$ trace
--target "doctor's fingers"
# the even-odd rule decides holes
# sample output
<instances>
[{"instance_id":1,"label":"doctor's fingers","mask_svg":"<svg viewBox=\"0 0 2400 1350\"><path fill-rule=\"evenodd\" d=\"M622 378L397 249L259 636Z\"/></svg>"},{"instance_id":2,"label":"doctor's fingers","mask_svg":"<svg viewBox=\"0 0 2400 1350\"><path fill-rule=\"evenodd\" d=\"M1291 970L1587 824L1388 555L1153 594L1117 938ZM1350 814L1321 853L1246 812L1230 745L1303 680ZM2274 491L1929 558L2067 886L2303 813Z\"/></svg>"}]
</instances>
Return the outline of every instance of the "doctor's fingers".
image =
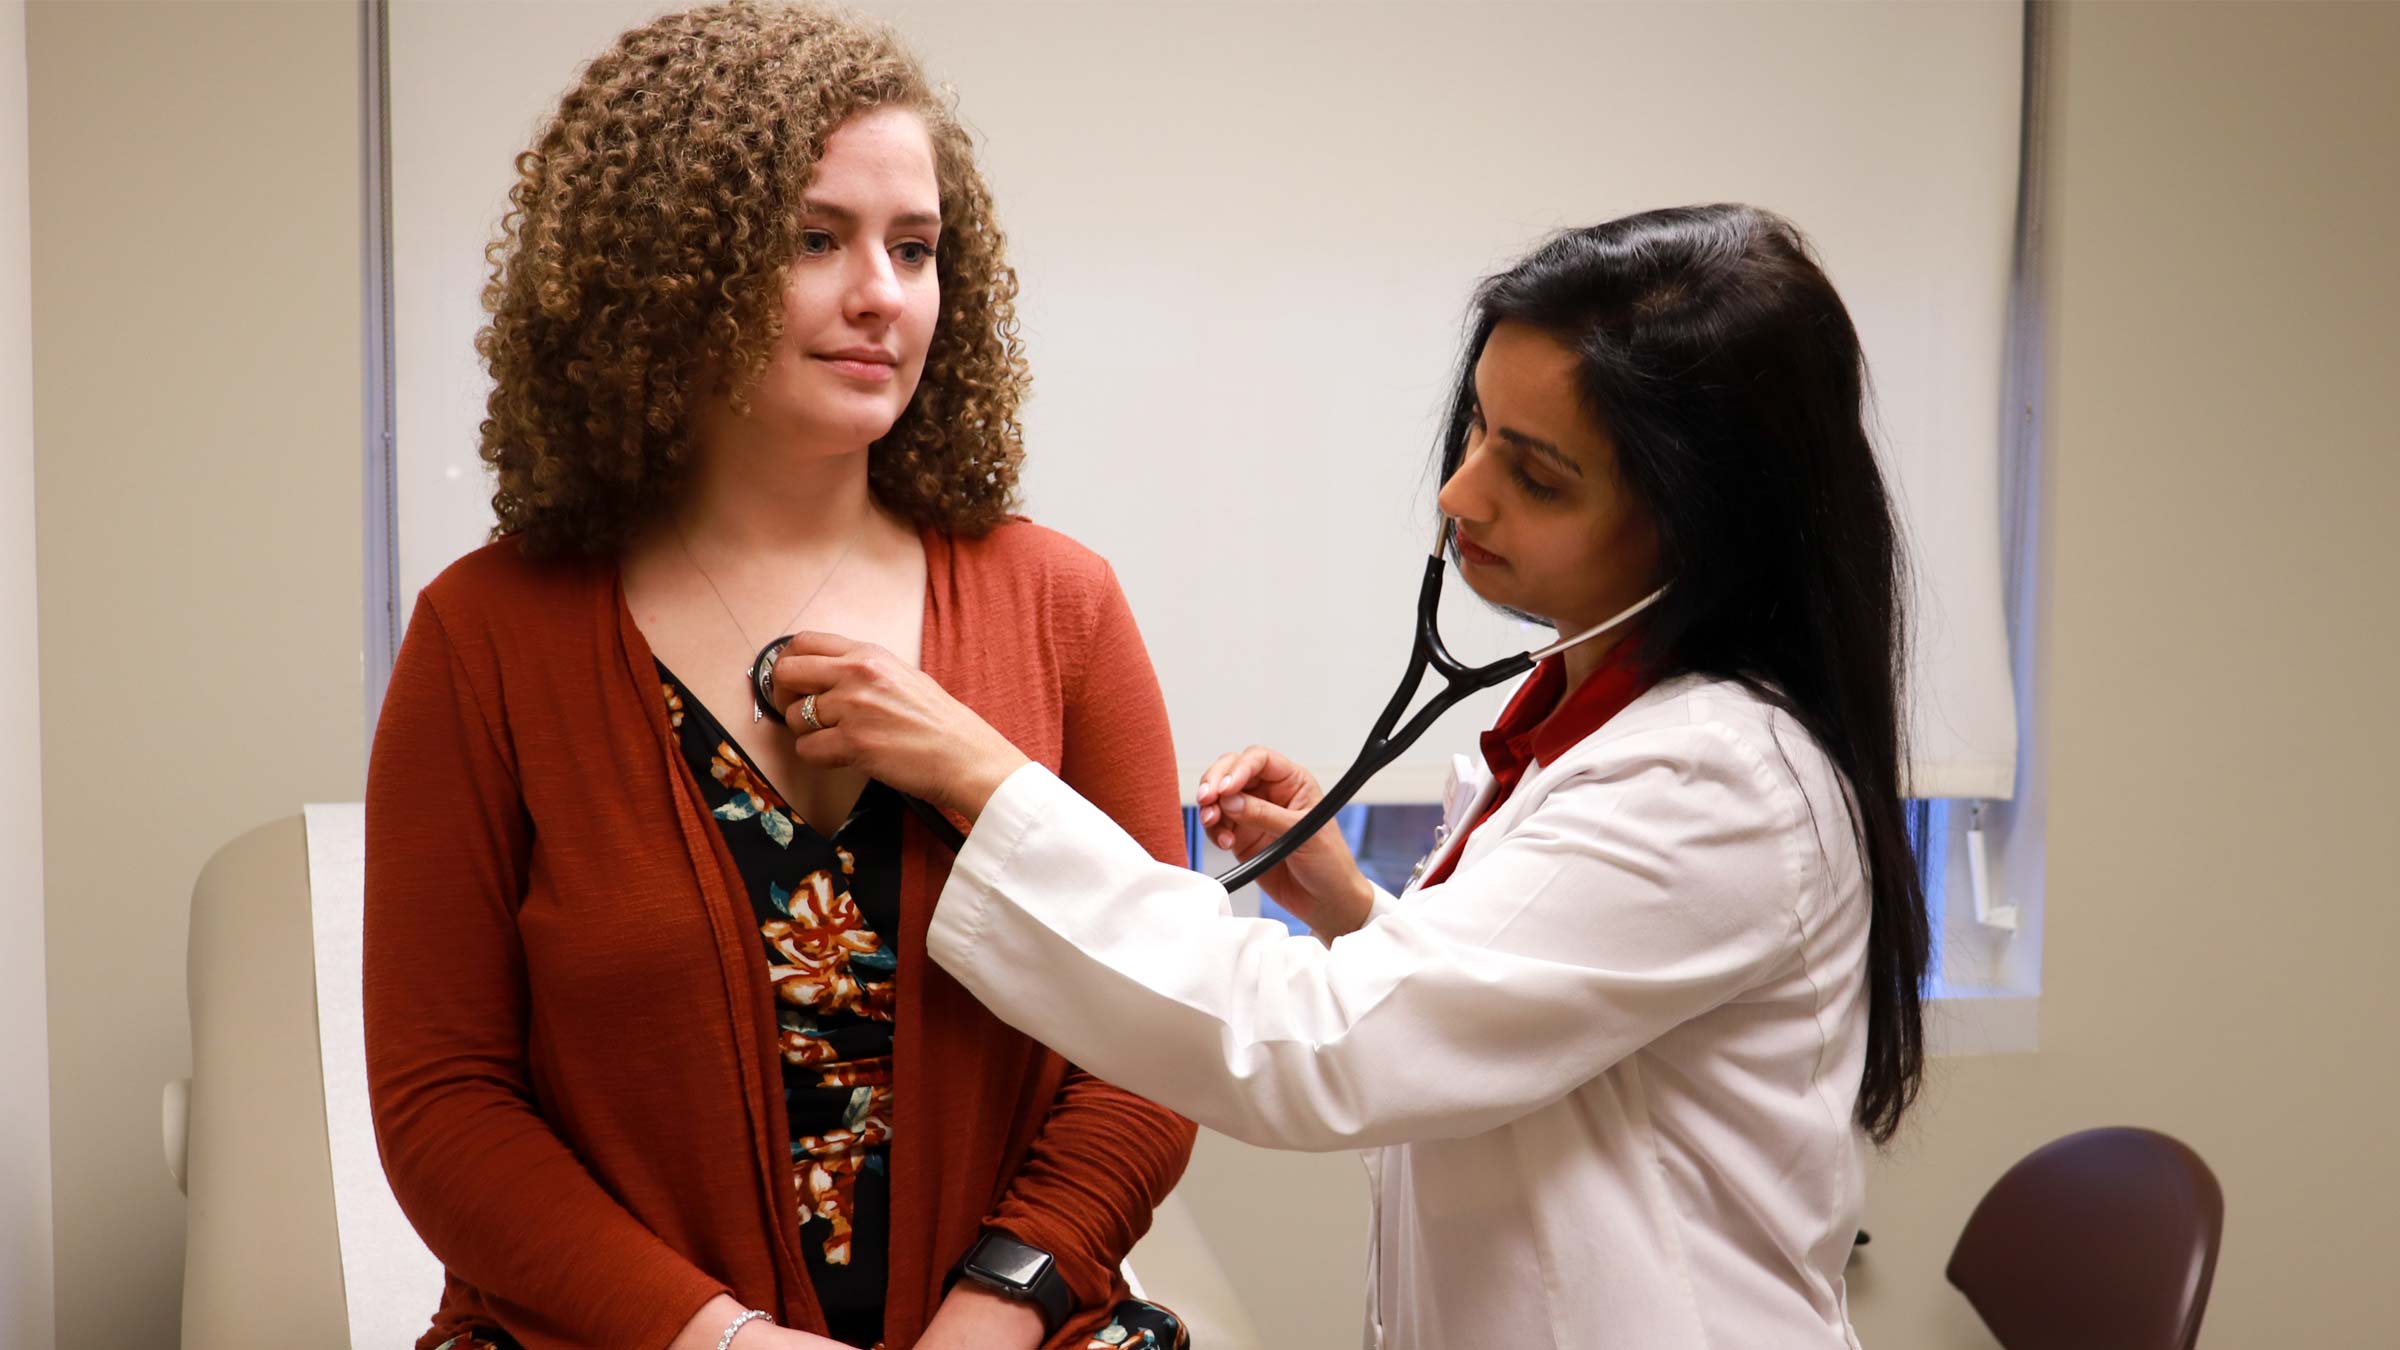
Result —
<instances>
[{"instance_id":1,"label":"doctor's fingers","mask_svg":"<svg viewBox=\"0 0 2400 1350\"><path fill-rule=\"evenodd\" d=\"M1245 793L1303 809L1320 796L1314 778L1271 747L1255 746L1218 757L1204 774L1195 796L1203 826L1213 826L1222 818L1225 801Z\"/></svg>"},{"instance_id":2,"label":"doctor's fingers","mask_svg":"<svg viewBox=\"0 0 2400 1350\"><path fill-rule=\"evenodd\" d=\"M1203 772L1195 789L1194 801L1198 808L1200 822L1205 827L1213 826L1222 818L1218 803L1223 792L1233 791L1228 775L1240 757L1241 751L1218 756Z\"/></svg>"},{"instance_id":3,"label":"doctor's fingers","mask_svg":"<svg viewBox=\"0 0 2400 1350\"><path fill-rule=\"evenodd\" d=\"M785 654L811 656L843 656L881 651L874 644L831 633L811 630L795 633L789 636L784 650Z\"/></svg>"},{"instance_id":4,"label":"doctor's fingers","mask_svg":"<svg viewBox=\"0 0 2400 1350\"><path fill-rule=\"evenodd\" d=\"M1221 754L1204 770L1196 790L1196 801L1205 805L1227 793L1240 790L1257 770L1262 756L1273 753L1260 746L1253 746L1243 750Z\"/></svg>"},{"instance_id":5,"label":"doctor's fingers","mask_svg":"<svg viewBox=\"0 0 2400 1350\"><path fill-rule=\"evenodd\" d=\"M841 769L858 766L858 744L853 734L830 720L822 731L811 731L799 727L802 732L794 741L795 757L810 768Z\"/></svg>"},{"instance_id":6,"label":"doctor's fingers","mask_svg":"<svg viewBox=\"0 0 2400 1350\"><path fill-rule=\"evenodd\" d=\"M1279 804L1304 809L1322 795L1313 776L1279 752L1267 747L1254 745L1243 750L1219 756L1204 773L1194 801L1202 807L1203 823L1213 823L1215 804L1227 796L1243 792L1265 797Z\"/></svg>"},{"instance_id":7,"label":"doctor's fingers","mask_svg":"<svg viewBox=\"0 0 2400 1350\"><path fill-rule=\"evenodd\" d=\"M1220 798L1220 805L1227 824L1239 831L1262 831L1277 835L1297 822L1312 804L1313 800L1290 805L1280 804L1260 795L1237 793Z\"/></svg>"},{"instance_id":8,"label":"doctor's fingers","mask_svg":"<svg viewBox=\"0 0 2400 1350\"><path fill-rule=\"evenodd\" d=\"M1205 827L1209 838L1221 849L1232 854L1238 859L1246 859L1270 842L1283 831L1277 819L1298 819L1296 814L1284 817L1273 814L1278 809L1255 798L1236 798L1247 804L1247 809L1220 817L1217 823Z\"/></svg>"},{"instance_id":9,"label":"doctor's fingers","mask_svg":"<svg viewBox=\"0 0 2400 1350\"><path fill-rule=\"evenodd\" d=\"M779 709L789 713L791 704L807 694L824 694L837 689L853 692L890 682L896 672L888 668L889 654L870 644L850 644L849 650L837 655L798 652L788 646L773 667L773 687Z\"/></svg>"},{"instance_id":10,"label":"doctor's fingers","mask_svg":"<svg viewBox=\"0 0 2400 1350\"><path fill-rule=\"evenodd\" d=\"M1220 799L1224 822L1216 828L1220 846L1245 861L1298 825L1322 797L1312 794L1307 799L1284 805L1257 794L1232 794ZM1286 875L1305 888L1312 884L1306 875L1311 865L1309 859L1326 859L1328 842L1340 840L1339 830L1320 830L1299 844L1291 858L1261 880L1281 902L1287 886L1274 878Z\"/></svg>"}]
</instances>

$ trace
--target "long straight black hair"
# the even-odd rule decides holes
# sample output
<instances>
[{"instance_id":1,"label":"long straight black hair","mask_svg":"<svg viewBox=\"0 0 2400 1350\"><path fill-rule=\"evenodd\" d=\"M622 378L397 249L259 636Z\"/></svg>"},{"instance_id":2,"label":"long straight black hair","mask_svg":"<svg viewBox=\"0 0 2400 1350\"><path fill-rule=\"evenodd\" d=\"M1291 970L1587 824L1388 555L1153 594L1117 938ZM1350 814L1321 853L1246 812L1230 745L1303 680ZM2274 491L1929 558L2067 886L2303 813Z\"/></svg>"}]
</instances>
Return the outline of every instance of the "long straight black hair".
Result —
<instances>
[{"instance_id":1,"label":"long straight black hair","mask_svg":"<svg viewBox=\"0 0 2400 1350\"><path fill-rule=\"evenodd\" d=\"M1462 364L1437 450L1445 483L1461 462L1474 406L1473 371L1496 324L1513 321L1541 331L1577 353L1582 400L1615 445L1621 475L1657 530L1664 596L1643 618L1643 649L1661 678L1692 672L1741 682L1782 706L1819 744L1846 778L1873 898L1867 956L1868 1040L1856 1120L1878 1144L1890 1142L1923 1075L1922 991L1931 941L1921 879L1910 847L1900 782L1907 641L1906 564L1890 500L1866 427L1867 370L1848 312L1798 229L1773 213L1737 204L1655 210L1560 234L1477 290Z\"/></svg>"}]
</instances>

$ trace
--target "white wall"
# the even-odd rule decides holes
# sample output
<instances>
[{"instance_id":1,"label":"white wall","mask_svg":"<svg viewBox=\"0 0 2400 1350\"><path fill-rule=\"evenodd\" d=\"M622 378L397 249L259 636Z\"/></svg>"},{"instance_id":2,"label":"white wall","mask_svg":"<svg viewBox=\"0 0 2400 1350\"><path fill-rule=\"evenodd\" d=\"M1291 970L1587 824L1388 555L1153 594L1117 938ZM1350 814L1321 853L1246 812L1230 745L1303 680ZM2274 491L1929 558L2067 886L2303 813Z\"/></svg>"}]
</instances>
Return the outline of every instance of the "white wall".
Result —
<instances>
[{"instance_id":1,"label":"white wall","mask_svg":"<svg viewBox=\"0 0 2400 1350\"><path fill-rule=\"evenodd\" d=\"M0 1207L0 1345L46 1347L52 1338L53 1282L48 1020L45 991L39 718L26 713L39 705L33 431L25 12L21 0L0 0L0 707L15 714L0 718L0 934L0 1078Z\"/></svg>"},{"instance_id":2,"label":"white wall","mask_svg":"<svg viewBox=\"0 0 2400 1350\"><path fill-rule=\"evenodd\" d=\"M959 98L1007 229L1035 390L1026 410L1026 509L1113 560L1159 670L1188 787L1216 753L1256 741L1278 746L1331 780L1347 764L1402 666L1433 515L1427 459L1471 285L1553 231L1658 206L1739 199L1788 213L1813 235L1879 373L1879 413L1931 603L1920 606L1914 781L1926 795L2007 797L2014 755L1994 494L2004 305L2018 142L2020 17L2014 5L1259 3L872 0ZM489 486L475 448L488 384L472 349L488 242L519 152L583 63L660 6L653 0L566 5L434 0L394 8L391 53L401 599L489 533ZM1499 691L1472 699L1370 783L1365 800L1435 800L1455 749L1499 710ZM1443 627L1462 657L1484 661L1550 638L1492 613L1453 583ZM1276 594L1295 603L1222 603Z\"/></svg>"}]
</instances>

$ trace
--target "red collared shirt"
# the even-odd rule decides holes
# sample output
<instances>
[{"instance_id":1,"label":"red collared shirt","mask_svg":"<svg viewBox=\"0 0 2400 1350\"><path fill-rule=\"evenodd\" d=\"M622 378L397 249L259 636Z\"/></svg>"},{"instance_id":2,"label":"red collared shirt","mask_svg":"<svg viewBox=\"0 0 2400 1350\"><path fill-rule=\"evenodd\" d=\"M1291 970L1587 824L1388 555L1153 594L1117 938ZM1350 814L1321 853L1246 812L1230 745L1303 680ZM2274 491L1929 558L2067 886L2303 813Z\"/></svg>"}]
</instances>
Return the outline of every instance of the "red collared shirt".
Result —
<instances>
[{"instance_id":1,"label":"red collared shirt","mask_svg":"<svg viewBox=\"0 0 2400 1350\"><path fill-rule=\"evenodd\" d=\"M1638 635L1629 634L1608 652L1601 665L1571 692L1567 692L1563 654L1543 659L1511 699L1495 726L1481 735L1480 748L1495 783L1486 806L1462 829L1461 838L1422 884L1429 886L1447 881L1474 830L1506 802L1531 765L1550 762L1618 714L1650 687L1654 680L1647 663L1639 659Z\"/></svg>"}]
</instances>

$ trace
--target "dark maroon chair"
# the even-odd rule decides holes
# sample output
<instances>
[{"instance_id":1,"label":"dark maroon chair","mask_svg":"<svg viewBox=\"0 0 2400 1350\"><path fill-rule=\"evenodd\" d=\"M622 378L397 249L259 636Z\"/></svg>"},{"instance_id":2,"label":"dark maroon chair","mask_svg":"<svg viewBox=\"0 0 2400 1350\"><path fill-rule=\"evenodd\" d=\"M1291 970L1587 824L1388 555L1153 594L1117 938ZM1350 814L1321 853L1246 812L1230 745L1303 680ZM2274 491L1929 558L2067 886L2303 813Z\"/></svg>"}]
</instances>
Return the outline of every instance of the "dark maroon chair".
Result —
<instances>
[{"instance_id":1,"label":"dark maroon chair","mask_svg":"<svg viewBox=\"0 0 2400 1350\"><path fill-rule=\"evenodd\" d=\"M2223 1192L2209 1168L2192 1149L2164 1134L2134 1127L2083 1131L2046 1145L2015 1165L1989 1190L1969 1219L1946 1269L1949 1281L1961 1290L2006 1350L2193 1350L2209 1294L2223 1229Z\"/></svg>"}]
</instances>

